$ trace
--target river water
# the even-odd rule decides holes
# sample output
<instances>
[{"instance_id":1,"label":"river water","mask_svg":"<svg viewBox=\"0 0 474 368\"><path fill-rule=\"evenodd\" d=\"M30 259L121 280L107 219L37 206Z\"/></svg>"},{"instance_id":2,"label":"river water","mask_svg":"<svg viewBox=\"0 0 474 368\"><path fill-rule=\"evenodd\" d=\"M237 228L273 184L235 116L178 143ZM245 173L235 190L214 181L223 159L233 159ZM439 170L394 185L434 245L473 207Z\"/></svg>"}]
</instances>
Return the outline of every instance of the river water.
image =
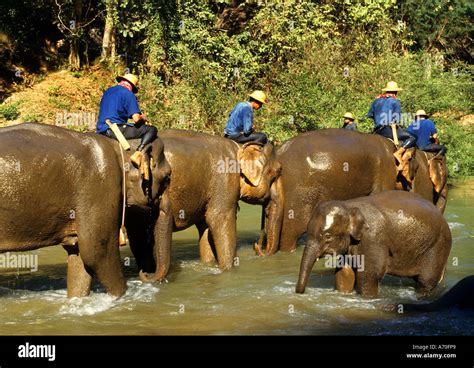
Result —
<instances>
[{"instance_id":1,"label":"river water","mask_svg":"<svg viewBox=\"0 0 474 368\"><path fill-rule=\"evenodd\" d=\"M279 253L273 257L259 258L253 253L252 245L258 236L260 217L259 207L242 204L238 219L238 246L239 266L230 272L222 272L214 265L200 264L197 242L197 231L193 228L173 235L172 265L168 283L159 285L142 284L138 279L134 261L128 246L121 250L128 287L127 295L117 300L107 295L99 284L95 284L90 297L70 300L66 299L66 253L61 247L44 248L30 253L38 256L38 271L32 272L20 269L0 270L0 335L153 335L157 334L194 335L210 334L219 335L237 334L308 335L474 335L474 312L455 309L427 314L402 315L381 310L379 305L403 302L414 302L418 300L412 280L386 276L382 282L378 299L365 299L355 294L341 294L333 290L334 274L324 266L324 260L320 260L315 266L305 294L297 295L294 291L303 249L302 245L293 253ZM465 276L474 274L474 181L457 182L450 190L448 204L445 214L453 235L453 245L445 278L428 300L436 298Z\"/></svg>"}]
</instances>

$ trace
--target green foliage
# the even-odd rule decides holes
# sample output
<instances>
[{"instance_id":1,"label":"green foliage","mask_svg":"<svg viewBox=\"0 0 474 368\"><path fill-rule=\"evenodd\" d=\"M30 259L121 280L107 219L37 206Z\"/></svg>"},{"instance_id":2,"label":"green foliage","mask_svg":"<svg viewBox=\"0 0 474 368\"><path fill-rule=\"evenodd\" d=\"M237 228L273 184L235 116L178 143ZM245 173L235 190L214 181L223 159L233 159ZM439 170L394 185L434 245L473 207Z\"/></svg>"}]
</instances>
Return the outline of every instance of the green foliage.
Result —
<instances>
[{"instance_id":1,"label":"green foliage","mask_svg":"<svg viewBox=\"0 0 474 368\"><path fill-rule=\"evenodd\" d=\"M473 48L474 28L472 20L474 16L474 3L470 0L431 0L423 1L423 6L420 6L420 2L416 0L405 0L400 2L400 17L405 20L407 27L412 35L414 42L413 48L417 50L424 49L430 51L437 49L449 58L457 58L472 63L473 59L472 48Z\"/></svg>"},{"instance_id":2,"label":"green foliage","mask_svg":"<svg viewBox=\"0 0 474 368\"><path fill-rule=\"evenodd\" d=\"M442 142L448 149L447 156L447 161L450 177L463 177L472 176L474 172L474 155L471 153L474 152L474 129L472 126L469 128L463 127L452 120L444 117L439 117L434 119Z\"/></svg>"},{"instance_id":3,"label":"green foliage","mask_svg":"<svg viewBox=\"0 0 474 368\"><path fill-rule=\"evenodd\" d=\"M18 111L18 107L19 103L17 101L16 103L12 103L8 104L0 105L0 116L7 120L14 120L20 115Z\"/></svg>"},{"instance_id":4,"label":"green foliage","mask_svg":"<svg viewBox=\"0 0 474 368\"><path fill-rule=\"evenodd\" d=\"M27 114L29 115L22 116L22 121L25 122L33 122L35 123L40 122L42 121L42 117L40 115L34 114Z\"/></svg>"},{"instance_id":5,"label":"green foliage","mask_svg":"<svg viewBox=\"0 0 474 368\"><path fill-rule=\"evenodd\" d=\"M60 86L51 86L49 87L48 88L48 96L53 97L58 97L60 93Z\"/></svg>"}]
</instances>

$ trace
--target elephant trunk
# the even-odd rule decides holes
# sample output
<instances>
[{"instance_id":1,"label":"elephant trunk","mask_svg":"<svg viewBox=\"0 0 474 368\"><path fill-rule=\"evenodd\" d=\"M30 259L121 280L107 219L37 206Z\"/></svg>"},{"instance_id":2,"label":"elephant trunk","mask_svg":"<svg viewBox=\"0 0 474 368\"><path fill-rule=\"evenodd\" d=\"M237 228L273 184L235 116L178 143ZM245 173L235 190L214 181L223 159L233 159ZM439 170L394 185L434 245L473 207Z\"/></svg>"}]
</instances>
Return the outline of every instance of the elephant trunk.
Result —
<instances>
[{"instance_id":1,"label":"elephant trunk","mask_svg":"<svg viewBox=\"0 0 474 368\"><path fill-rule=\"evenodd\" d=\"M161 198L159 215L155 225L154 232L155 243L154 248L154 255L156 263L156 270L154 274L149 275L140 270L139 276L141 281L145 283L151 283L159 281L160 282L164 280L169 270L170 263L173 219L171 205L168 197L168 193L166 190Z\"/></svg>"},{"instance_id":2,"label":"elephant trunk","mask_svg":"<svg viewBox=\"0 0 474 368\"><path fill-rule=\"evenodd\" d=\"M272 184L271 189L271 199L268 205L267 237L266 251L266 255L271 255L276 253L279 248L281 232L283 223L284 201L284 197L282 183L280 177Z\"/></svg>"},{"instance_id":3,"label":"elephant trunk","mask_svg":"<svg viewBox=\"0 0 474 368\"><path fill-rule=\"evenodd\" d=\"M316 260L319 256L317 249L318 249L316 243L308 242L304 250L303 256L301 261L299 277L298 282L296 286L296 293L304 293L312 268Z\"/></svg>"}]
</instances>

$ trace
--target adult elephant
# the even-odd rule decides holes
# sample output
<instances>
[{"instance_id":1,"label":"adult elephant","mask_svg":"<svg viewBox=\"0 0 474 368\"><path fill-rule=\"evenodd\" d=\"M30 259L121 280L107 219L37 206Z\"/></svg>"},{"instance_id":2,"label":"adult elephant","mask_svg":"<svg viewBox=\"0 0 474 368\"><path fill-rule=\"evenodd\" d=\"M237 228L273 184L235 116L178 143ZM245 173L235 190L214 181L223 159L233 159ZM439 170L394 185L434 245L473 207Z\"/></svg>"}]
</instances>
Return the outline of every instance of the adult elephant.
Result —
<instances>
[{"instance_id":1,"label":"adult elephant","mask_svg":"<svg viewBox=\"0 0 474 368\"><path fill-rule=\"evenodd\" d=\"M344 200L368 195L396 188L397 172L393 155L394 149L393 143L381 136L339 129L325 129L301 134L287 141L276 150L276 157L282 168L282 175L273 183L271 198L265 210L265 230L261 240L263 244L266 239L266 251L262 251L260 241L255 250L262 255L268 255L279 251L294 251L299 237L305 233L314 207L322 200Z\"/></svg>"},{"instance_id":2,"label":"adult elephant","mask_svg":"<svg viewBox=\"0 0 474 368\"><path fill-rule=\"evenodd\" d=\"M118 243L123 201L123 179L121 149L116 141L93 133L83 134L50 125L27 123L0 129L0 229L0 252L15 251L27 251L54 245L62 245L68 254L68 274L67 279L68 297L88 296L93 275L97 276L110 295L119 296L125 292L126 285L122 272ZM130 164L129 153L124 153L125 169L128 173L126 183L128 204L158 208L162 201L166 204L165 183L170 173L170 167L164 158L162 142L158 139L144 148L144 160L150 164L149 180L144 180L138 170Z\"/></svg>"},{"instance_id":3,"label":"adult elephant","mask_svg":"<svg viewBox=\"0 0 474 368\"><path fill-rule=\"evenodd\" d=\"M158 221L164 229L167 226L174 231L179 231L195 225L199 232L199 248L202 261L207 262L217 260L220 268L226 270L232 268L236 251L236 217L239 199L254 204L265 204L270 198L271 186L280 174L280 164L276 161L272 145L251 142L241 145L222 137L196 132L180 130L166 130L159 133L165 145L165 156L171 166L172 174L169 186L169 197L171 205L171 217L160 217ZM149 272L155 271L153 276L140 272L141 281L158 281L163 279L168 272L170 261L171 238L155 236L156 241L154 249L154 257L151 253L152 245L143 240L131 243L132 250L137 260L138 267ZM154 270L153 257L157 262L157 266ZM146 230L140 232L145 235Z\"/></svg>"},{"instance_id":4,"label":"adult elephant","mask_svg":"<svg viewBox=\"0 0 474 368\"><path fill-rule=\"evenodd\" d=\"M381 136L339 129L324 129L304 133L290 139L276 149L276 158L282 167L282 174L272 185L271 198L263 213L264 225L256 251L259 255L269 255L279 251L295 251L298 238L306 232L309 219L315 205L321 200L345 200L394 189L402 189L406 182L405 178L397 171L393 154L397 150L392 141ZM412 186L411 190L434 203L443 212L447 196L447 171L444 159L428 161L431 157L418 150L409 164ZM266 250L262 250L262 244L266 244Z\"/></svg>"}]
</instances>

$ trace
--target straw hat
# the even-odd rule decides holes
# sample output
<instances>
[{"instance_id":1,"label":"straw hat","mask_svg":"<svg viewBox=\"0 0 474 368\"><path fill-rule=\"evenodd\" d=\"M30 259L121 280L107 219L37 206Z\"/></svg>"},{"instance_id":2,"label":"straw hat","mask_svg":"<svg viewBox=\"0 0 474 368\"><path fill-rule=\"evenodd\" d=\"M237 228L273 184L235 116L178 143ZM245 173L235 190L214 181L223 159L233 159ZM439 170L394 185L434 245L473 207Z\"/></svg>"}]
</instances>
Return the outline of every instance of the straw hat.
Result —
<instances>
[{"instance_id":1,"label":"straw hat","mask_svg":"<svg viewBox=\"0 0 474 368\"><path fill-rule=\"evenodd\" d=\"M250 94L249 93L249 97L263 104L267 103L267 98L266 94L262 91L258 90L256 90Z\"/></svg>"},{"instance_id":2,"label":"straw hat","mask_svg":"<svg viewBox=\"0 0 474 368\"><path fill-rule=\"evenodd\" d=\"M429 115L423 110L418 110L416 113L417 118L418 116L422 116L426 117Z\"/></svg>"},{"instance_id":3,"label":"straw hat","mask_svg":"<svg viewBox=\"0 0 474 368\"><path fill-rule=\"evenodd\" d=\"M136 75L132 74L128 73L130 74L126 74L123 76L119 76L116 78L117 82L120 82L124 80L130 83L131 84L133 93L137 93L138 91L137 85L138 83L138 78Z\"/></svg>"},{"instance_id":4,"label":"straw hat","mask_svg":"<svg viewBox=\"0 0 474 368\"><path fill-rule=\"evenodd\" d=\"M400 91L403 89L397 86L399 85L394 81L389 81L386 86L386 87L381 90L385 92L391 92Z\"/></svg>"},{"instance_id":5,"label":"straw hat","mask_svg":"<svg viewBox=\"0 0 474 368\"><path fill-rule=\"evenodd\" d=\"M352 119L350 120L355 120L355 118L351 112L346 112L343 117L343 118Z\"/></svg>"}]
</instances>

